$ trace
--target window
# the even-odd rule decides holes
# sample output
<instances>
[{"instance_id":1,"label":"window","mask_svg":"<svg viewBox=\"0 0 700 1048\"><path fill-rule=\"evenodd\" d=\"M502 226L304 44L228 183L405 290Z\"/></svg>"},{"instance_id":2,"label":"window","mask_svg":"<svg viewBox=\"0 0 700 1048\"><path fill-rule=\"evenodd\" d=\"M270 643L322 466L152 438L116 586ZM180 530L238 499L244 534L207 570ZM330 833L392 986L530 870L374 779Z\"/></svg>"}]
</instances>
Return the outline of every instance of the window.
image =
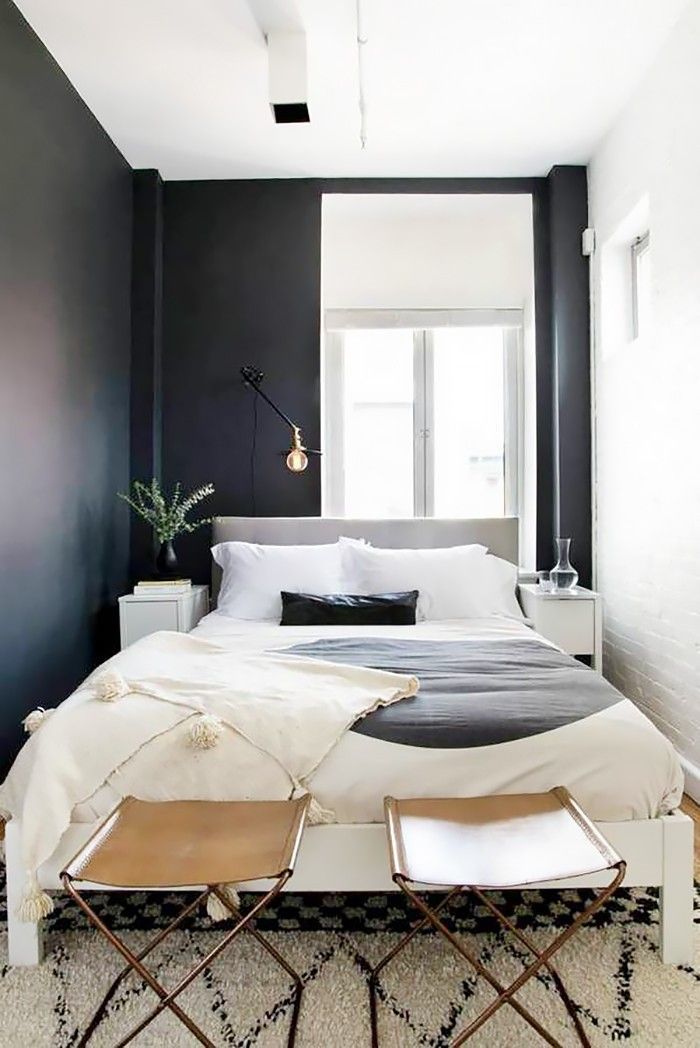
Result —
<instances>
[{"instance_id":1,"label":"window","mask_svg":"<svg viewBox=\"0 0 700 1048\"><path fill-rule=\"evenodd\" d=\"M519 431L520 312L516 310L493 311L438 311L403 313L329 311L324 356L324 514L336 516L382 518L419 516L485 517L518 513Z\"/></svg>"},{"instance_id":2,"label":"window","mask_svg":"<svg viewBox=\"0 0 700 1048\"><path fill-rule=\"evenodd\" d=\"M649 331L651 296L650 265L650 234L647 232L634 240L631 249L632 271L632 323L634 339L647 337Z\"/></svg>"}]
</instances>

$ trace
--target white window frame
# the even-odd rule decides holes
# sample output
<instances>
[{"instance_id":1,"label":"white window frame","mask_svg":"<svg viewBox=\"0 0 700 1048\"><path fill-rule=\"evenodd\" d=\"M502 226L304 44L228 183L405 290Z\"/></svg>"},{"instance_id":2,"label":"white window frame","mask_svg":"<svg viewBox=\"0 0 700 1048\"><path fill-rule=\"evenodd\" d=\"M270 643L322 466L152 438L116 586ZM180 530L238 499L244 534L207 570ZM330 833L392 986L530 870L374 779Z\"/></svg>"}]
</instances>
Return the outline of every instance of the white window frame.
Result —
<instances>
[{"instance_id":1,"label":"white window frame","mask_svg":"<svg viewBox=\"0 0 700 1048\"><path fill-rule=\"evenodd\" d=\"M631 246L631 295L632 317L632 336L634 341L640 337L639 308L639 264L641 257L650 251L651 244L650 239L650 233L648 229L644 234L636 237Z\"/></svg>"},{"instance_id":2,"label":"white window frame","mask_svg":"<svg viewBox=\"0 0 700 1048\"><path fill-rule=\"evenodd\" d=\"M433 426L433 329L440 327L496 326L504 329L504 391L505 409L504 516L521 516L523 485L523 311L519 309L465 310L327 310L325 314L324 349L322 356L322 426L324 437L324 451L322 475L322 515L332 517L345 517L345 439L342 355L343 349L343 331L351 329L406 328L414 332L414 517L434 516L433 472L430 467L429 442Z\"/></svg>"}]
</instances>

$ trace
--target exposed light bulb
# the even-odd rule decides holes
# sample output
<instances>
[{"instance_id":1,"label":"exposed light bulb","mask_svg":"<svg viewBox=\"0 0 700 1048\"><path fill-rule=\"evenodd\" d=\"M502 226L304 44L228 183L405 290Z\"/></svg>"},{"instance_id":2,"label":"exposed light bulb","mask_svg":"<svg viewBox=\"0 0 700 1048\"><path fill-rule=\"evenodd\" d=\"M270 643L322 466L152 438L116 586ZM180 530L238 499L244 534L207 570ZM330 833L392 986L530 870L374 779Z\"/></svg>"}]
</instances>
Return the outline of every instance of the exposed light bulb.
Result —
<instances>
[{"instance_id":1,"label":"exposed light bulb","mask_svg":"<svg viewBox=\"0 0 700 1048\"><path fill-rule=\"evenodd\" d=\"M308 458L305 452L300 448L292 448L289 452L286 458L286 464L288 469L292 472L297 473L302 472L307 468L308 462Z\"/></svg>"},{"instance_id":2,"label":"exposed light bulb","mask_svg":"<svg viewBox=\"0 0 700 1048\"><path fill-rule=\"evenodd\" d=\"M287 467L291 472L298 473L302 472L307 468L308 460L302 440L300 429L294 425L292 432L292 444L289 452L286 458L286 463Z\"/></svg>"}]
</instances>

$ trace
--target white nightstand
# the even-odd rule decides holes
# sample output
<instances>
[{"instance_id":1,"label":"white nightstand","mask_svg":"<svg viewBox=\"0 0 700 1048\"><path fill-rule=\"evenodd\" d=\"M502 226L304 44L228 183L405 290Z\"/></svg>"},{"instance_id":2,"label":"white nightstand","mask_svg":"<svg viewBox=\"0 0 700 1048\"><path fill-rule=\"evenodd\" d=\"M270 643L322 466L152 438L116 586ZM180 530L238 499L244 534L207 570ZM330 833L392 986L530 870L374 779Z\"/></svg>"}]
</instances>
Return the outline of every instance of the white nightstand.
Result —
<instances>
[{"instance_id":1,"label":"white nightstand","mask_svg":"<svg viewBox=\"0 0 700 1048\"><path fill-rule=\"evenodd\" d=\"M121 649L149 634L161 630L189 632L209 610L209 588L204 585L195 585L188 593L175 595L141 595L129 594L119 598L120 630Z\"/></svg>"},{"instance_id":2,"label":"white nightstand","mask_svg":"<svg viewBox=\"0 0 700 1048\"><path fill-rule=\"evenodd\" d=\"M532 621L536 631L572 655L592 655L592 666L597 672L602 672L602 605L600 595L590 590L579 587L563 592L545 592L537 584L523 583L519 586L520 603L525 614Z\"/></svg>"}]
</instances>

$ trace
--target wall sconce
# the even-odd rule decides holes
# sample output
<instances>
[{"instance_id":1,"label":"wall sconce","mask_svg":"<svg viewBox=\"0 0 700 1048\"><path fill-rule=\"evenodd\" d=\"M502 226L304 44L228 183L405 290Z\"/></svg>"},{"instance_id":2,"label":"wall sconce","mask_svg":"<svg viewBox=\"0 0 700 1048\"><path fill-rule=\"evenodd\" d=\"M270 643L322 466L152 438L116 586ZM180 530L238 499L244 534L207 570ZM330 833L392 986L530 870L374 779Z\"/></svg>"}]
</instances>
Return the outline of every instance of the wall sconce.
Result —
<instances>
[{"instance_id":1,"label":"wall sconce","mask_svg":"<svg viewBox=\"0 0 700 1048\"><path fill-rule=\"evenodd\" d=\"M286 466L292 473L301 473L308 467L308 455L320 455L321 451L305 448L300 428L262 391L261 386L264 376L260 370L251 366L244 366L240 370L244 383L263 399L289 427L291 431L291 445L286 457Z\"/></svg>"}]
</instances>

